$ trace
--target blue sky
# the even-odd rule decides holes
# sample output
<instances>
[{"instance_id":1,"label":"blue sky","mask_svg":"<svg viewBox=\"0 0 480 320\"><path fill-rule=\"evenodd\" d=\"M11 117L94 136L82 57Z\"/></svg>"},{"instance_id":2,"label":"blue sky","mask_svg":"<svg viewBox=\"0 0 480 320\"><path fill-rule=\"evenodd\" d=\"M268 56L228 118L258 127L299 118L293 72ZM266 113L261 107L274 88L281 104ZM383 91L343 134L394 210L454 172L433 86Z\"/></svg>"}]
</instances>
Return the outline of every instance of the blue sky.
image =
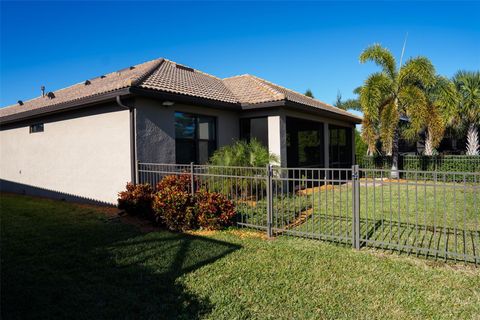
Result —
<instances>
[{"instance_id":1,"label":"blue sky","mask_svg":"<svg viewBox=\"0 0 480 320\"><path fill-rule=\"evenodd\" d=\"M0 106L16 103L18 99L26 100L39 95L41 85L45 85L48 91L53 91L90 78L158 57L164 57L220 77L249 73L301 92L310 88L318 99L332 104L339 90L345 98L352 97L352 91L376 68L372 65L361 65L358 61L359 53L370 44L379 43L389 48L398 58L407 32L408 38L405 56L425 55L431 59L440 74L451 76L459 69L480 70L480 2L271 2L249 2L1 2L1 59Z\"/></svg>"}]
</instances>

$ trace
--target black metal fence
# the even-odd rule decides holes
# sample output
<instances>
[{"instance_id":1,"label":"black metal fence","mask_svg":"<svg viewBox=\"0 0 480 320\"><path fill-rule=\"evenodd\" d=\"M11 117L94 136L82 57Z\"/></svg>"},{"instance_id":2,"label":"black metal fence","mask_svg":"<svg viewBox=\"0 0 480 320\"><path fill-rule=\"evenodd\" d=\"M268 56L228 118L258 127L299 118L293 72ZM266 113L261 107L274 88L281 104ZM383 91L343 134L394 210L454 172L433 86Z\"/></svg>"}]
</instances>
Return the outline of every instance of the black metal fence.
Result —
<instances>
[{"instance_id":1,"label":"black metal fence","mask_svg":"<svg viewBox=\"0 0 480 320\"><path fill-rule=\"evenodd\" d=\"M193 177L192 193L200 187L224 194L236 204L238 226L265 230L269 236L287 235L332 241L352 246L358 249L362 247L372 247L404 252L413 255L468 262L478 264L480 260L480 205L479 200L480 172L394 171L383 169L361 169L357 166L343 169L319 168L285 168L268 166L264 168L224 167L201 165L151 164L141 162L138 166L138 182L154 185L166 175L177 174L189 174ZM455 175L454 181L448 178Z\"/></svg>"}]
</instances>

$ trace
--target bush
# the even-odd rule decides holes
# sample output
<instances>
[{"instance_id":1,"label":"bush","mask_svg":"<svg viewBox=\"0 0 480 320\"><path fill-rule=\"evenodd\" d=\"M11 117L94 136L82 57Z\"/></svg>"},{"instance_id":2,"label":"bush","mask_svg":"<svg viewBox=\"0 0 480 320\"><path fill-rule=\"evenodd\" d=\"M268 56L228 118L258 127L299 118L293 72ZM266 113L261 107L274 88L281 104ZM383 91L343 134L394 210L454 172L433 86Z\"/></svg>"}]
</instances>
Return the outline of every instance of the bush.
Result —
<instances>
[{"instance_id":1,"label":"bush","mask_svg":"<svg viewBox=\"0 0 480 320\"><path fill-rule=\"evenodd\" d=\"M231 224L232 220L236 213L234 205L227 197L222 194L213 192L209 192L203 189L198 191L193 196L191 192L191 176L186 174L180 175L172 175L164 177L156 186L156 192L147 184L142 184L134 185L130 183L127 184L127 190L119 193L118 207L124 210L131 215L139 215L147 217L173 231L183 231L195 229L200 227L211 230L218 229Z\"/></svg>"},{"instance_id":2,"label":"bush","mask_svg":"<svg viewBox=\"0 0 480 320\"><path fill-rule=\"evenodd\" d=\"M229 166L252 167L264 167L270 163L278 163L279 159L275 154L269 153L268 149L255 139L253 139L249 142L241 141L237 141L233 144L222 147L216 151L214 153L209 160L209 164L217 166Z\"/></svg>"},{"instance_id":3,"label":"bush","mask_svg":"<svg viewBox=\"0 0 480 320\"><path fill-rule=\"evenodd\" d=\"M153 216L152 204L153 198L153 190L149 184L139 184L135 185L131 183L127 183L126 187L126 191L123 191L118 194L118 208L125 211L127 214L145 216L143 217L152 218Z\"/></svg>"},{"instance_id":4,"label":"bush","mask_svg":"<svg viewBox=\"0 0 480 320\"><path fill-rule=\"evenodd\" d=\"M479 179L472 175L453 174L453 172L480 172L480 156L452 155L422 156L424 155L404 155L399 157L399 169L409 171L405 174L405 178L414 179L434 179L436 176L439 180L462 182L464 179L468 182L475 182ZM383 169L390 170L392 161L391 157L383 156L364 156L359 162L360 167L366 169ZM415 173L415 171L421 171L452 172L452 174L436 175L425 173ZM369 175L373 175L380 176L380 172L369 172Z\"/></svg>"},{"instance_id":5,"label":"bush","mask_svg":"<svg viewBox=\"0 0 480 320\"><path fill-rule=\"evenodd\" d=\"M233 203L222 194L209 192L203 189L195 193L195 212L197 219L198 226L205 229L215 230L231 224L232 220L236 213Z\"/></svg>"},{"instance_id":6,"label":"bush","mask_svg":"<svg viewBox=\"0 0 480 320\"><path fill-rule=\"evenodd\" d=\"M163 178L157 185L157 191L154 197L153 204L153 208L155 212L157 222L164 224L167 228L173 231L184 231L196 228L194 200L191 194L190 189L191 180L190 175L171 175Z\"/></svg>"},{"instance_id":7,"label":"bush","mask_svg":"<svg viewBox=\"0 0 480 320\"><path fill-rule=\"evenodd\" d=\"M259 141L253 138L250 142L238 141L230 145L225 146L216 151L209 160L210 166L206 167L206 173L211 175L234 176L241 176L244 178L216 179L208 179L209 185L209 190L226 194L239 194L243 196L250 196L264 191L266 187L263 179L251 179L256 176L260 177L266 175L266 165L279 163L278 157L274 154L270 154L267 148L262 145Z\"/></svg>"}]
</instances>

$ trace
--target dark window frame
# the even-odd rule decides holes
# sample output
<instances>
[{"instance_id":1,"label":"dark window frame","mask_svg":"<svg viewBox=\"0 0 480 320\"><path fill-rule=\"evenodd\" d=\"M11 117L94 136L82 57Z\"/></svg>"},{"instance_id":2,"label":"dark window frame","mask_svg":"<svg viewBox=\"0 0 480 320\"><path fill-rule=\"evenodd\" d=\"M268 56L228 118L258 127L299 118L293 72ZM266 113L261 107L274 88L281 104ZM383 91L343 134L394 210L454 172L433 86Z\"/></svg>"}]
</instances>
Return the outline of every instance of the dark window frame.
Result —
<instances>
[{"instance_id":1,"label":"dark window frame","mask_svg":"<svg viewBox=\"0 0 480 320\"><path fill-rule=\"evenodd\" d=\"M191 138L177 138L175 131L175 159L178 164L177 149L177 141L184 142L193 142L194 148L194 163L197 164L199 163L199 148L200 142L206 142L209 149L209 143L213 143L213 150L217 150L218 144L218 117L210 115L195 113L186 112L180 111L174 111L174 127L176 123L176 114L179 113L186 115L194 119L194 137L190 139ZM214 134L212 140L208 139L199 139L199 119L202 117L209 118L213 119L214 129Z\"/></svg>"},{"instance_id":2,"label":"dark window frame","mask_svg":"<svg viewBox=\"0 0 480 320\"><path fill-rule=\"evenodd\" d=\"M329 145L329 166L333 168L348 168L352 166L353 162L353 145L354 141L352 132L354 131L352 127L337 125L329 124L329 137L328 141ZM345 145L342 145L340 142L341 135L340 134L340 130L345 130ZM332 131L336 130L335 138L337 143L332 144L332 138L333 136ZM340 158L343 153L346 153L346 159L342 159ZM343 147L343 151L341 150Z\"/></svg>"},{"instance_id":3,"label":"dark window frame","mask_svg":"<svg viewBox=\"0 0 480 320\"><path fill-rule=\"evenodd\" d=\"M264 146L268 149L269 140L268 137L268 117L270 116L256 116L254 117L248 117L240 118L239 121L239 130L240 128L239 136L240 140L247 141L245 142L250 142L252 138L251 135L251 120L256 119L266 119L267 123L267 134L265 144ZM248 132L245 132L244 123L248 122ZM262 141L260 141L263 145Z\"/></svg>"},{"instance_id":4,"label":"dark window frame","mask_svg":"<svg viewBox=\"0 0 480 320\"><path fill-rule=\"evenodd\" d=\"M30 134L35 133L39 133L44 132L44 123L36 123L29 126L29 132Z\"/></svg>"},{"instance_id":5,"label":"dark window frame","mask_svg":"<svg viewBox=\"0 0 480 320\"><path fill-rule=\"evenodd\" d=\"M321 121L317 121L294 117L287 116L286 119L287 157L287 165L294 167L324 167L325 159L325 144L324 129L325 123ZM299 132L317 132L319 140L318 152L319 158L312 161L301 161L301 155L299 151L300 147L299 140Z\"/></svg>"}]
</instances>

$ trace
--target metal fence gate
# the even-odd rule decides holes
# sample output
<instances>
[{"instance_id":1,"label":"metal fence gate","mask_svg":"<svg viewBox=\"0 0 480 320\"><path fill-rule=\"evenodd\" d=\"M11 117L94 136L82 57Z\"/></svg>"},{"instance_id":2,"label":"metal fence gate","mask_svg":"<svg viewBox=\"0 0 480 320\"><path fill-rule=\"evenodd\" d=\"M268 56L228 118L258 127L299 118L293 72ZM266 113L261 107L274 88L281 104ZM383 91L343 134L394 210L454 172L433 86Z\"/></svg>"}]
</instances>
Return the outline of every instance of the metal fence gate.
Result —
<instances>
[{"instance_id":1,"label":"metal fence gate","mask_svg":"<svg viewBox=\"0 0 480 320\"><path fill-rule=\"evenodd\" d=\"M393 177L391 170L371 169L362 169L357 166L349 168L287 168L267 166L263 168L165 164L139 163L137 177L138 183L148 183L154 186L166 175L187 174L192 178L191 193L203 188L224 194L236 204L238 226L263 230L270 236L295 236L337 242L358 248L371 247L399 251L419 256L458 260L478 264L480 260L479 197L480 172L469 173L424 171L395 171Z\"/></svg>"}]
</instances>

